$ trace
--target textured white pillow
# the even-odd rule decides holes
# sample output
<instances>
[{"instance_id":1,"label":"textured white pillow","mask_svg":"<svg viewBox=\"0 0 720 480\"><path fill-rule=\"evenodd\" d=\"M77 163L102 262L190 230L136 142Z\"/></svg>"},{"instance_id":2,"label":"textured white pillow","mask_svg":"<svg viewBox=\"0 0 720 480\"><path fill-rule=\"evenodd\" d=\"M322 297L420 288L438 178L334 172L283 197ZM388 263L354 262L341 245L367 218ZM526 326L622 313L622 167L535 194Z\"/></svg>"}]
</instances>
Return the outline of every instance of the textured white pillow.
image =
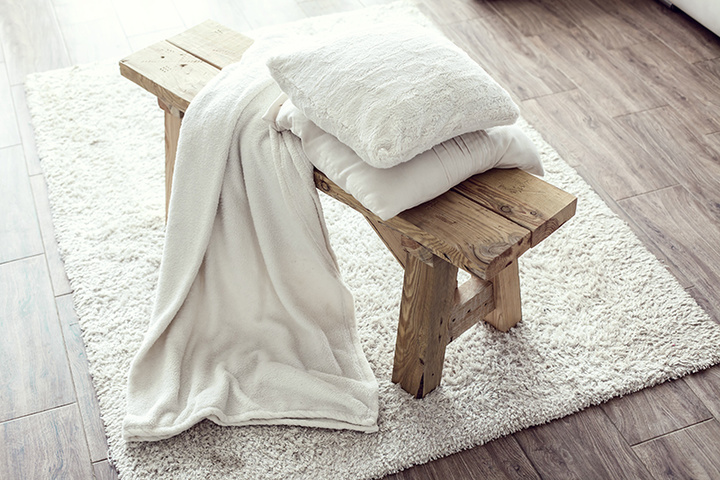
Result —
<instances>
[{"instance_id":1,"label":"textured white pillow","mask_svg":"<svg viewBox=\"0 0 720 480\"><path fill-rule=\"evenodd\" d=\"M382 219L386 220L405 210L434 198L473 175L494 168L520 168L537 175L543 175L543 168L535 145L520 128L514 125L494 127L487 130L467 133L439 144L409 161L387 169L374 168L363 161L354 151L311 121L287 99L280 108L271 107L264 118L273 124L277 131L290 130L302 140L303 149L313 165L344 190L352 195L368 209Z\"/></svg>"},{"instance_id":2,"label":"textured white pillow","mask_svg":"<svg viewBox=\"0 0 720 480\"><path fill-rule=\"evenodd\" d=\"M506 91L463 51L442 35L427 28L404 25L392 29L384 28L351 33L312 44L305 44L272 57L267 62L271 75L296 106L318 126L350 147L367 163L378 168L389 168L406 161L448 139L465 133L514 123L520 114L518 108Z\"/></svg>"}]
</instances>

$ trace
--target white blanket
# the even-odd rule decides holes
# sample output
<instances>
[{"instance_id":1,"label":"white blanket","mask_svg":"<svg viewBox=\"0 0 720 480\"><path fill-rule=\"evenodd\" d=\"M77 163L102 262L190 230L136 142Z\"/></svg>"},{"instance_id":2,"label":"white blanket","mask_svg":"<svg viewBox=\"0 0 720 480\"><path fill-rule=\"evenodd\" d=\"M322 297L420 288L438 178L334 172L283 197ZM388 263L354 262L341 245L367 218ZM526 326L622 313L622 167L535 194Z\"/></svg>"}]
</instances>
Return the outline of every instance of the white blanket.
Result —
<instances>
[{"instance_id":1,"label":"white blanket","mask_svg":"<svg viewBox=\"0 0 720 480\"><path fill-rule=\"evenodd\" d=\"M352 296L342 282L335 258L329 245L320 204L312 178L312 167L302 153L299 140L290 133L276 133L260 117L280 92L264 65L267 47L258 41L238 64L226 68L194 100L183 120L155 309L150 327L130 367L127 395L127 412L123 427L124 438L131 441L159 440L178 434L205 418L221 425L285 424L357 430L367 432L377 431L378 386L357 338Z\"/></svg>"}]
</instances>

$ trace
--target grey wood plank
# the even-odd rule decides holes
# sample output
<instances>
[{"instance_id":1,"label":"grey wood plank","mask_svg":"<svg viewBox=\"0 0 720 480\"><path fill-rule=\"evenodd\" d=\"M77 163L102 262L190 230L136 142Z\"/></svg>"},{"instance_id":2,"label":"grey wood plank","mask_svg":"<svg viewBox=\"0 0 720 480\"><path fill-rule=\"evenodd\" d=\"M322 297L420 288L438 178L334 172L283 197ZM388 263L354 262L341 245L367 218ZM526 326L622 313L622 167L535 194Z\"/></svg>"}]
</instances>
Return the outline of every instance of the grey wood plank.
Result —
<instances>
[{"instance_id":1,"label":"grey wood plank","mask_svg":"<svg viewBox=\"0 0 720 480\"><path fill-rule=\"evenodd\" d=\"M636 22L652 33L661 41L690 63L695 63L703 60L712 59L720 57L720 38L679 10L667 8L659 1L635 0L612 0L610 8L619 14ZM608 0L593 0L604 8L608 5Z\"/></svg>"},{"instance_id":2,"label":"grey wood plank","mask_svg":"<svg viewBox=\"0 0 720 480\"><path fill-rule=\"evenodd\" d=\"M387 480L398 480L422 478L463 480L473 478L488 480L541 479L513 436L506 436L481 446L459 452L453 455L441 458L386 477Z\"/></svg>"},{"instance_id":3,"label":"grey wood plank","mask_svg":"<svg viewBox=\"0 0 720 480\"><path fill-rule=\"evenodd\" d=\"M181 33L186 30L186 26L180 26L174 27L168 29L160 30L144 34L140 34L132 36L128 36L128 41L133 52L149 46Z\"/></svg>"},{"instance_id":4,"label":"grey wood plank","mask_svg":"<svg viewBox=\"0 0 720 480\"><path fill-rule=\"evenodd\" d=\"M436 25L452 27L456 23L486 16L495 13L490 7L488 2L477 0L443 0L441 3L436 0L414 0L413 2L421 12L433 21ZM367 5L370 3L366 0L361 0L363 4ZM376 2L379 3L390 3L388 2Z\"/></svg>"},{"instance_id":5,"label":"grey wood plank","mask_svg":"<svg viewBox=\"0 0 720 480\"><path fill-rule=\"evenodd\" d=\"M653 388L642 390L633 394L611 400L600 406L630 445L634 445L648 440L712 418L712 415L703 403L682 380L663 383Z\"/></svg>"},{"instance_id":6,"label":"grey wood plank","mask_svg":"<svg viewBox=\"0 0 720 480\"><path fill-rule=\"evenodd\" d=\"M577 26L572 17L567 15L567 8L556 9L557 5L539 0L533 0L529 1L521 0L511 0L513 1L490 2L491 7L497 11L505 20L525 36L534 36L556 31L573 28Z\"/></svg>"},{"instance_id":7,"label":"grey wood plank","mask_svg":"<svg viewBox=\"0 0 720 480\"><path fill-rule=\"evenodd\" d=\"M716 218L720 218L720 155L704 142L704 138L696 132L673 107L663 107L662 108L640 112L616 118L617 122L625 127L625 131L653 157L657 166L664 169L697 198L704 203L706 207Z\"/></svg>"},{"instance_id":8,"label":"grey wood plank","mask_svg":"<svg viewBox=\"0 0 720 480\"><path fill-rule=\"evenodd\" d=\"M100 413L100 409L89 370L89 366L80 329L73 305L72 295L65 295L56 298L56 302L65 340L66 348L74 383L78 405L90 454L90 459L94 462L108 458L108 446L104 427Z\"/></svg>"},{"instance_id":9,"label":"grey wood plank","mask_svg":"<svg viewBox=\"0 0 720 480\"><path fill-rule=\"evenodd\" d=\"M36 147L33 127L31 121L31 116L27 104L24 85L16 85L11 88L15 111L27 167L27 171L29 175L34 175L42 173L42 169Z\"/></svg>"},{"instance_id":10,"label":"grey wood plank","mask_svg":"<svg viewBox=\"0 0 720 480\"><path fill-rule=\"evenodd\" d=\"M720 235L720 225L717 221L717 215L694 197L683 186L677 186L621 200L618 203L636 222L650 240L665 256L675 269L682 271L691 283L707 292L717 291L716 287L720 282L720 245L716 242Z\"/></svg>"},{"instance_id":11,"label":"grey wood plank","mask_svg":"<svg viewBox=\"0 0 720 480\"><path fill-rule=\"evenodd\" d=\"M702 401L707 409L711 412L715 419L720 421L720 365L715 366L688 376L684 377L683 380L693 391L698 398Z\"/></svg>"},{"instance_id":12,"label":"grey wood plank","mask_svg":"<svg viewBox=\"0 0 720 480\"><path fill-rule=\"evenodd\" d=\"M600 187L616 200L677 184L677 179L654 156L650 154L619 125L597 104L589 94L581 90L573 90L528 100L522 103L523 114L559 152L563 159L572 165L583 165Z\"/></svg>"},{"instance_id":13,"label":"grey wood plank","mask_svg":"<svg viewBox=\"0 0 720 480\"><path fill-rule=\"evenodd\" d=\"M302 19L308 17L300 7L297 1L293 0L272 0L272 2L266 1L261 2L252 0L239 0L238 4L242 9L243 14L252 29L265 26L274 25Z\"/></svg>"},{"instance_id":14,"label":"grey wood plank","mask_svg":"<svg viewBox=\"0 0 720 480\"><path fill-rule=\"evenodd\" d=\"M300 7L307 16L310 17L354 10L362 8L365 6L358 0L302 0L298 2Z\"/></svg>"},{"instance_id":15,"label":"grey wood plank","mask_svg":"<svg viewBox=\"0 0 720 480\"><path fill-rule=\"evenodd\" d=\"M240 32L251 31L252 27L246 18L243 12L244 8L241 2L229 2L225 0L207 0L200 2L193 0L174 0L173 2L176 8L184 22L185 26L189 28L201 23L208 19L217 21L230 28Z\"/></svg>"},{"instance_id":16,"label":"grey wood plank","mask_svg":"<svg viewBox=\"0 0 720 480\"><path fill-rule=\"evenodd\" d=\"M45 179L41 174L30 177L31 187L36 209L42 239L49 272L55 296L67 294L71 292L72 288L68 279L55 236L51 210L48 197L47 185Z\"/></svg>"},{"instance_id":17,"label":"grey wood plank","mask_svg":"<svg viewBox=\"0 0 720 480\"><path fill-rule=\"evenodd\" d=\"M653 479L650 474L600 408L592 407L578 413L547 424L518 432L514 436L542 478L550 478L555 480L568 479L600 480L620 478L635 479Z\"/></svg>"},{"instance_id":18,"label":"grey wood plank","mask_svg":"<svg viewBox=\"0 0 720 480\"><path fill-rule=\"evenodd\" d=\"M623 62L656 91L683 117L684 122L693 133L700 135L720 131L720 81L709 72L690 64L660 41L641 43L620 49L612 54L621 58Z\"/></svg>"},{"instance_id":19,"label":"grey wood plank","mask_svg":"<svg viewBox=\"0 0 720 480\"><path fill-rule=\"evenodd\" d=\"M633 451L640 457L656 479L706 479L710 480L720 478L720 455L718 455L718 445L720 445L720 423L716 420L711 420L650 441L633 447Z\"/></svg>"},{"instance_id":20,"label":"grey wood plank","mask_svg":"<svg viewBox=\"0 0 720 480\"><path fill-rule=\"evenodd\" d=\"M73 404L13 420L0 424L0 477L5 480L48 479L64 478L71 479L90 479L93 474L82 432L81 424L76 405Z\"/></svg>"},{"instance_id":21,"label":"grey wood plank","mask_svg":"<svg viewBox=\"0 0 720 480\"><path fill-rule=\"evenodd\" d=\"M544 3L552 5L554 10L562 12L565 17L571 19L572 23L581 28L600 43L604 47L610 50L656 39L644 26L645 22L640 21L636 18L623 15L619 12L613 0L605 1L600 4L591 0L577 0L571 3L564 0L544 0Z\"/></svg>"},{"instance_id":22,"label":"grey wood plank","mask_svg":"<svg viewBox=\"0 0 720 480\"><path fill-rule=\"evenodd\" d=\"M577 27L571 30L550 32L530 38L536 47L547 53L550 61L593 99L611 117L644 110L665 105L666 101L657 92L648 88L645 80L638 76L621 61L615 57L588 33Z\"/></svg>"},{"instance_id":23,"label":"grey wood plank","mask_svg":"<svg viewBox=\"0 0 720 480\"><path fill-rule=\"evenodd\" d=\"M693 298L715 322L720 324L720 311L717 307L720 303L720 293L716 289L712 291L707 291L700 285L694 285L686 288L686 290Z\"/></svg>"},{"instance_id":24,"label":"grey wood plank","mask_svg":"<svg viewBox=\"0 0 720 480\"><path fill-rule=\"evenodd\" d=\"M93 463L93 471L95 476L95 480L118 480L118 474L114 467L106 460Z\"/></svg>"},{"instance_id":25,"label":"grey wood plank","mask_svg":"<svg viewBox=\"0 0 720 480\"><path fill-rule=\"evenodd\" d=\"M0 149L0 206L0 264L22 258L43 253L43 246L29 181L27 176L26 165L22 145Z\"/></svg>"},{"instance_id":26,"label":"grey wood plank","mask_svg":"<svg viewBox=\"0 0 720 480\"><path fill-rule=\"evenodd\" d=\"M8 78L6 64L0 61L0 103L3 107L3 113L0 117L0 148L16 145L21 143L21 139L16 118L15 110L12 96L10 83Z\"/></svg>"},{"instance_id":27,"label":"grey wood plank","mask_svg":"<svg viewBox=\"0 0 720 480\"><path fill-rule=\"evenodd\" d=\"M0 265L0 329L3 333L0 337L0 383L1 387L0 421L14 418L70 403L75 401L75 393L66 355L62 331L58 320L55 304L44 257L40 255Z\"/></svg>"},{"instance_id":28,"label":"grey wood plank","mask_svg":"<svg viewBox=\"0 0 720 480\"><path fill-rule=\"evenodd\" d=\"M574 83L550 61L546 53L535 45L531 45L521 34L496 14L490 14L473 20L455 23L443 29L447 36L461 47L516 98L522 100L577 88Z\"/></svg>"},{"instance_id":29,"label":"grey wood plank","mask_svg":"<svg viewBox=\"0 0 720 480\"><path fill-rule=\"evenodd\" d=\"M56 19L50 0L7 0L0 3L0 42L3 46L11 85L21 84L28 73L53 69L69 66L70 62Z\"/></svg>"},{"instance_id":30,"label":"grey wood plank","mask_svg":"<svg viewBox=\"0 0 720 480\"><path fill-rule=\"evenodd\" d=\"M482 446L460 452L456 455L465 463L470 474L467 478L476 478L504 480L517 479L537 479L541 478L513 436L506 436L486 444Z\"/></svg>"},{"instance_id":31,"label":"grey wood plank","mask_svg":"<svg viewBox=\"0 0 720 480\"><path fill-rule=\"evenodd\" d=\"M183 22L174 5L172 0L110 0L125 33L128 37L146 34L158 31L184 27Z\"/></svg>"},{"instance_id":32,"label":"grey wood plank","mask_svg":"<svg viewBox=\"0 0 720 480\"><path fill-rule=\"evenodd\" d=\"M60 26L70 59L73 64L82 64L105 60L109 58L121 58L132 52L131 48L121 24L113 12L105 17L81 22L75 22L61 23Z\"/></svg>"},{"instance_id":33,"label":"grey wood plank","mask_svg":"<svg viewBox=\"0 0 720 480\"><path fill-rule=\"evenodd\" d=\"M57 18L59 25L64 25L76 23L81 23L105 18L111 15L117 16L113 4L111 0L51 0L52 6Z\"/></svg>"}]
</instances>

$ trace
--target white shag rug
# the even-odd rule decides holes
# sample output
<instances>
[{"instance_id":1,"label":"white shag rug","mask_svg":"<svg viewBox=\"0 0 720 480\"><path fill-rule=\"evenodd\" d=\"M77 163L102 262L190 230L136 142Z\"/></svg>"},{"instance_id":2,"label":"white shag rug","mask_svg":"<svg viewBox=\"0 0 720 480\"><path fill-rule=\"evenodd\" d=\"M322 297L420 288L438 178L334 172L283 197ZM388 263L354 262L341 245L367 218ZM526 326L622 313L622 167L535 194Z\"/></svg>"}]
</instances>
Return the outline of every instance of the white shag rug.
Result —
<instances>
[{"instance_id":1,"label":"white shag rug","mask_svg":"<svg viewBox=\"0 0 720 480\"><path fill-rule=\"evenodd\" d=\"M206 421L173 438L155 443L127 444L121 438L128 364L140 343L150 317L162 249L164 224L164 179L163 118L154 98L120 75L115 61L38 74L28 77L27 90L39 153L48 183L56 235L74 293L74 300L108 437L110 456L122 479L297 478L338 479L378 477L576 412L588 406L708 367L720 361L720 327L709 318L625 225L535 131L525 126L542 153L548 181L579 197L577 214L571 221L520 259L524 320L507 334L479 324L448 346L441 386L424 400L415 400L390 381L403 271L360 215L339 203L323 197L330 237L348 285L354 295L362 345L380 384L380 432L368 434L296 427L220 427Z\"/></svg>"}]
</instances>

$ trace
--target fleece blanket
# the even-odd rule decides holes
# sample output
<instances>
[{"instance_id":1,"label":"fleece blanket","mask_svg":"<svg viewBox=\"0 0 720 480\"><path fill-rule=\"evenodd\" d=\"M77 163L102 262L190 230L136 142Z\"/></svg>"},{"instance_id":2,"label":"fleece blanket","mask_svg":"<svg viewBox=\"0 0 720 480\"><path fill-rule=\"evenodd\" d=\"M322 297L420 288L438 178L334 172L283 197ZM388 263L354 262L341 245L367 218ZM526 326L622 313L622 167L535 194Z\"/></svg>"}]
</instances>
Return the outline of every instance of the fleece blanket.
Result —
<instances>
[{"instance_id":1,"label":"fleece blanket","mask_svg":"<svg viewBox=\"0 0 720 480\"><path fill-rule=\"evenodd\" d=\"M123 435L128 441L150 441L172 437L206 418L220 425L287 424L373 432L377 430L378 386L358 341L352 296L341 280L336 260L330 247L319 200L312 178L312 167L301 151L300 141L290 133L277 133L260 117L281 91L265 69L265 58L272 52L270 42L257 41L238 64L227 67L199 93L186 113L181 131L156 301L150 327L130 367Z\"/></svg>"}]
</instances>

